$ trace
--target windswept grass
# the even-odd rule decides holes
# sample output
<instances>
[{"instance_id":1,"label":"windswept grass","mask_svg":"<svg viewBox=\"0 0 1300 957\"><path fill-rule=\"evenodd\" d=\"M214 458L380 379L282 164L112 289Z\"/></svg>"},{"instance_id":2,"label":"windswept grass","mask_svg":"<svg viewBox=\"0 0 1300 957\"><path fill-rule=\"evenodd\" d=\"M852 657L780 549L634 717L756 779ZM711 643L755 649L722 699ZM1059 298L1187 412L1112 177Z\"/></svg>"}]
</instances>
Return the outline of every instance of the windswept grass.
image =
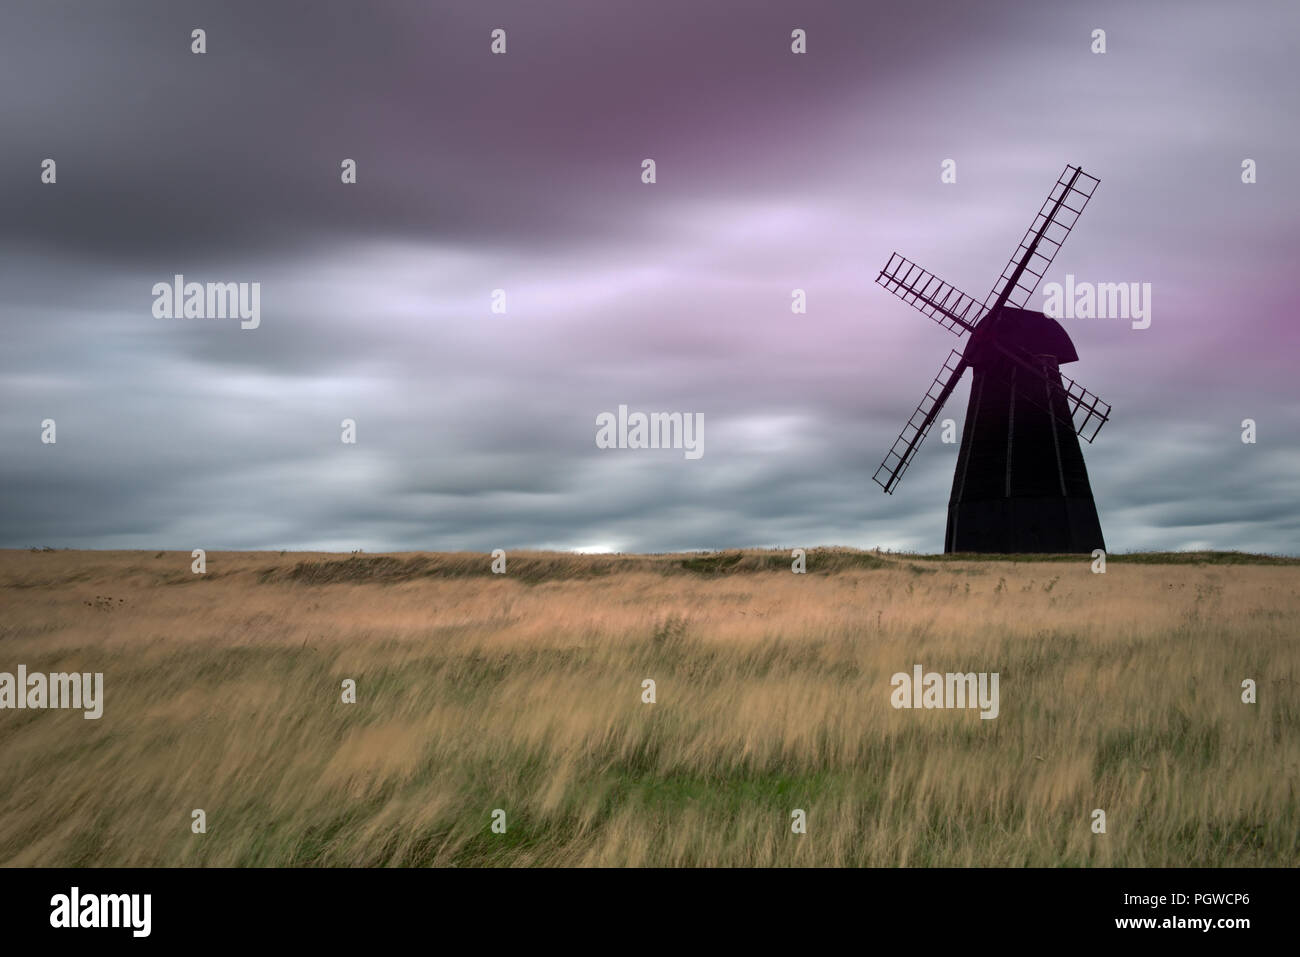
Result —
<instances>
[{"instance_id":1,"label":"windswept grass","mask_svg":"<svg viewBox=\"0 0 1300 957\"><path fill-rule=\"evenodd\" d=\"M1226 551L1140 552L1108 553L1106 557L1108 563L1172 565L1282 565L1300 567L1300 558L1289 556ZM1031 563L1054 562L1078 562L1082 556L1071 554L992 554L950 553L918 555L907 553L884 553L885 557L905 558L933 562L1014 562Z\"/></svg>"},{"instance_id":2,"label":"windswept grass","mask_svg":"<svg viewBox=\"0 0 1300 957\"><path fill-rule=\"evenodd\" d=\"M1166 562L1110 555L1107 575L1091 575L1089 558L1008 560L809 550L807 575L791 575L788 551L641 556L510 554L507 575L491 575L488 555L209 553L206 576L191 575L188 553L0 552L0 671L103 671L105 717L93 722L74 712L0 710L0 862L12 865L489 865L1120 865L1292 865L1300 851L1300 699L1297 695L1300 571L1293 562ZM920 663L928 670L1000 673L1001 713L893 710L889 677ZM1258 682L1258 704L1241 703L1242 679ZM190 833L192 809L206 810L208 833ZM358 704L339 701L344 678L357 681ZM1092 809L1106 810L1108 833L1090 832ZM808 834L790 833L794 809L807 811ZM506 834L488 829L495 808L506 811ZM642 704L642 680L656 682L657 703Z\"/></svg>"}]
</instances>

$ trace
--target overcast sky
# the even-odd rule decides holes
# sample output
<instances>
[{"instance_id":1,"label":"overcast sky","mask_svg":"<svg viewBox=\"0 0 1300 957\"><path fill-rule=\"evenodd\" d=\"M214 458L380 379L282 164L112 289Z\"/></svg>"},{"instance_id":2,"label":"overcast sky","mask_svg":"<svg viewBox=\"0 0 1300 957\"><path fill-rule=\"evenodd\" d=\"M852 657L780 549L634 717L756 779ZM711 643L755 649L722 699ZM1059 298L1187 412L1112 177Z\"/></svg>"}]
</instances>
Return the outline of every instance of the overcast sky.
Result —
<instances>
[{"instance_id":1,"label":"overcast sky","mask_svg":"<svg viewBox=\"0 0 1300 957\"><path fill-rule=\"evenodd\" d=\"M1296 292L1300 246L1295 47L1300 7L1291 2L916 3L569 0L505 2L9 2L0 22L0 546L428 550L545 547L634 551L832 544L940 551L956 450L933 431L894 496L885 496L870 476L957 339L872 283L894 249L983 300L1065 163L1080 164L1102 183L1045 281L1151 283L1151 328L1111 319L1062 320L1081 357L1063 370L1114 405L1113 419L1084 451L1109 549L1214 548L1300 553ZM704 455L596 448L596 415L619 408L704 414ZM152 287L180 273L189 281L261 282L261 323L154 318ZM358 161L357 184L340 183L342 159ZM807 315L790 312L792 289L807 290ZM807 54L790 53L792 29L807 30ZM190 53L193 28L206 29L207 54ZM506 29L507 54L489 52L495 27ZM967 384L944 412L962 422ZM657 161L657 184L641 183L642 159ZM341 442L342 419L357 421L357 443ZM1257 420L1258 442L1242 444L1244 418ZM956 160L957 183L939 181L943 160ZM1257 184L1240 181L1245 158L1257 162ZM57 182L41 183L43 159L56 160ZM496 288L506 290L506 315L489 310ZM57 442L42 443L42 420L55 419ZM1090 52L1099 27L1108 51Z\"/></svg>"}]
</instances>

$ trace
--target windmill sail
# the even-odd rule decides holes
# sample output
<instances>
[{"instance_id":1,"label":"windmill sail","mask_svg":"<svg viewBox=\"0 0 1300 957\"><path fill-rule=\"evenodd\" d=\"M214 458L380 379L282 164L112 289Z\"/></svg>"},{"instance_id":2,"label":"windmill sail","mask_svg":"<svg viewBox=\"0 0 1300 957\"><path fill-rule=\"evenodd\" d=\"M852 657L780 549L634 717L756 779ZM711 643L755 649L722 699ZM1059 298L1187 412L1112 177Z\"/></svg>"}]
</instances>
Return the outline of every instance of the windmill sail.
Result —
<instances>
[{"instance_id":1,"label":"windmill sail","mask_svg":"<svg viewBox=\"0 0 1300 957\"><path fill-rule=\"evenodd\" d=\"M938 373L874 475L872 479L887 492L891 494L914 457L932 424L966 368L966 364L959 352L952 350Z\"/></svg>"},{"instance_id":2,"label":"windmill sail","mask_svg":"<svg viewBox=\"0 0 1300 957\"><path fill-rule=\"evenodd\" d=\"M979 302L898 254L893 253L885 267L879 272L876 282L894 295L913 306L956 335L973 330L986 311Z\"/></svg>"},{"instance_id":3,"label":"windmill sail","mask_svg":"<svg viewBox=\"0 0 1300 957\"><path fill-rule=\"evenodd\" d=\"M1081 168L1067 165L1038 212L985 301L986 308L991 312L995 305L1009 304L1017 308L1023 308L1054 259L1098 186L1099 179L1083 172Z\"/></svg>"}]
</instances>

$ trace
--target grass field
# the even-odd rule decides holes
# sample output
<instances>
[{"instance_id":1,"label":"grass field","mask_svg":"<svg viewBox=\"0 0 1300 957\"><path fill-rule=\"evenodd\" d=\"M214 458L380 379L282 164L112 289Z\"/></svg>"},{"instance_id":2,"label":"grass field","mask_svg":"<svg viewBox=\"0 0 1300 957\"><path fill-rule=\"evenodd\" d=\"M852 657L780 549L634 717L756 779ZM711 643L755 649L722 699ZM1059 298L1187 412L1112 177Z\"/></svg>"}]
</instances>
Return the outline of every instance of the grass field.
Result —
<instances>
[{"instance_id":1,"label":"grass field","mask_svg":"<svg viewBox=\"0 0 1300 957\"><path fill-rule=\"evenodd\" d=\"M1111 556L1105 574L1092 574L1088 558L1000 561L831 550L809 551L807 575L792 575L787 552L660 556L510 555L506 575L491 575L488 555L208 553L206 575L191 574L188 553L0 551L0 671L103 672L104 717L86 721L80 711L0 710L0 861L7 865L509 865L1293 866L1300 851L1299 561L1213 554ZM920 663L926 670L999 673L1000 716L985 721L973 710L894 710L889 678ZM1245 678L1258 682L1258 704L1241 702ZM806 811L807 833L791 833L793 810ZM192 810L205 810L207 833L191 832ZM343 680L356 680L357 703L342 703ZM1107 833L1092 833L1092 810L1105 810ZM642 703L642 680L656 681L656 703ZM506 833L490 830L493 810L505 811Z\"/></svg>"}]
</instances>

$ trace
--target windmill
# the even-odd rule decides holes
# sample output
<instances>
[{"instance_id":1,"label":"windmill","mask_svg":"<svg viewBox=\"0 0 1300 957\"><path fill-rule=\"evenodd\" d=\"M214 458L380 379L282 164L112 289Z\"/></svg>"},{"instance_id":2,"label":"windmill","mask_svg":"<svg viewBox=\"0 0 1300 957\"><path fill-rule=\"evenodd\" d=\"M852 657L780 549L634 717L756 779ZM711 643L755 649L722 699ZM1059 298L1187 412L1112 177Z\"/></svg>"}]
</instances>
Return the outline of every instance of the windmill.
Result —
<instances>
[{"instance_id":1,"label":"windmill","mask_svg":"<svg viewBox=\"0 0 1300 957\"><path fill-rule=\"evenodd\" d=\"M1068 164L983 304L894 252L875 282L958 336L971 333L963 352L952 351L873 477L891 495L938 415L968 366L974 372L949 505L944 552L1086 552L1105 547L1078 437L1091 443L1110 416L1110 405L1059 372L1059 365L1079 358L1069 337L1057 321L1024 307L1094 193L1099 180Z\"/></svg>"}]
</instances>

